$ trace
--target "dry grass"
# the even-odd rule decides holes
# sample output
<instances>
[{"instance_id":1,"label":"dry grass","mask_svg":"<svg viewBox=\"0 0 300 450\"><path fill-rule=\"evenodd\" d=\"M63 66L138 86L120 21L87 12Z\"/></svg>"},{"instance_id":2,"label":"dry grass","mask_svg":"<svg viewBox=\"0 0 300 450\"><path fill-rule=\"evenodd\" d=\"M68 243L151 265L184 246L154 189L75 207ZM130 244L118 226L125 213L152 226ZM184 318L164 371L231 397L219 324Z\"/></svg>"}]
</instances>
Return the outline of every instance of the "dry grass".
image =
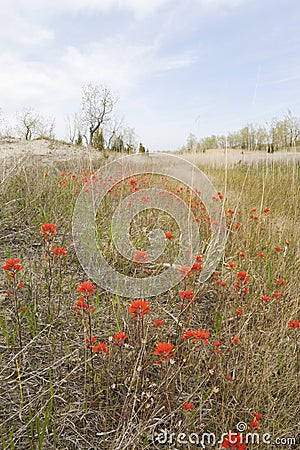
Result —
<instances>
[{"instance_id":1,"label":"dry grass","mask_svg":"<svg viewBox=\"0 0 300 450\"><path fill-rule=\"evenodd\" d=\"M214 184L224 195L224 205L228 222L228 238L224 256L216 275L203 285L198 285L196 277L191 277L170 291L156 298L149 298L151 314L145 315L142 324L132 317L128 308L132 300L109 294L99 289L89 300L96 310L92 315L76 315L73 309L78 299L77 286L86 276L77 259L72 241L71 220L77 192L84 181L103 161L58 161L47 167L40 165L17 166L11 172L5 167L5 179L1 186L1 221L0 254L2 264L10 257L20 257L24 268L17 276L26 284L18 290L18 314L13 296L6 295L6 291L13 290L12 281L1 268L0 339L0 435L3 449L152 449L154 432L164 428L175 434L214 432L218 439L241 421L250 424L254 411L263 413L260 434L271 433L273 442L276 438L299 438L299 328L287 328L290 321L299 319L300 203L300 170L295 162L236 166L231 169L202 167ZM139 229L147 233L159 223L166 231L174 231L174 250L178 231L168 216L143 216L137 219L132 229L134 243L142 249L147 241L140 237ZM112 204L108 199L105 216L99 214L99 229L103 231L106 256L112 264L130 274L134 268L120 262L105 233ZM40 232L41 225L50 222L59 226L51 244L67 248L67 258L57 263L46 245ZM158 357L153 354L156 343L165 341L175 344L175 355L165 363L157 364ZM210 332L208 345L201 341L196 345L181 338L186 329L204 329ZM92 353L85 343L90 334L105 342L110 351L109 355ZM238 271L245 271L249 276L249 293L242 293L235 285ZM179 292L188 289L194 291L195 299L183 310ZM113 335L120 329L129 335L126 344L119 348L113 344ZM158 448L202 448L169 443ZM152 327L154 317L164 320L166 325L158 328ZM189 412L182 410L183 402L194 402L194 408ZM251 444L251 449L271 448L266 444ZM216 340L221 342L219 355L214 352ZM276 448L299 448L299 444L283 445ZM275 285L277 279L285 279L286 285ZM268 303L261 299L262 295L272 298ZM238 343L231 342L234 335L239 337ZM172 243L168 243L168 256L172 250ZM282 294L278 299L273 296L276 291ZM19 327L23 343L20 349ZM236 308L243 308L239 316ZM262 212L267 206L271 212Z\"/></svg>"}]
</instances>

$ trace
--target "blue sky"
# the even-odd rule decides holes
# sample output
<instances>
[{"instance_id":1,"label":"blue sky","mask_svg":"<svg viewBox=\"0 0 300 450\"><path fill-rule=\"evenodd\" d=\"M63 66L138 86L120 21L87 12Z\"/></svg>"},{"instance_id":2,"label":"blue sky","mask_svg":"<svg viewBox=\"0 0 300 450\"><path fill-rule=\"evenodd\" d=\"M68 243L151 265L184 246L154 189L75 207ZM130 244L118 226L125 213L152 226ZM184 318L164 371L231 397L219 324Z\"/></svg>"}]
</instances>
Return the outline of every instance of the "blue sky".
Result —
<instances>
[{"instance_id":1,"label":"blue sky","mask_svg":"<svg viewBox=\"0 0 300 450\"><path fill-rule=\"evenodd\" d=\"M275 117L282 118L290 108L294 116L300 116L300 3L295 0L53 0L3 0L0 12L0 107L10 121L15 112L25 107L31 107L49 117L55 117L57 135L64 139L67 135L65 117L79 110L83 85L92 82L109 86L118 98L115 114L124 119L124 124L135 129L138 139L151 150L173 150L183 145L191 132L198 137L229 132L240 128L248 122L263 124Z\"/></svg>"}]
</instances>

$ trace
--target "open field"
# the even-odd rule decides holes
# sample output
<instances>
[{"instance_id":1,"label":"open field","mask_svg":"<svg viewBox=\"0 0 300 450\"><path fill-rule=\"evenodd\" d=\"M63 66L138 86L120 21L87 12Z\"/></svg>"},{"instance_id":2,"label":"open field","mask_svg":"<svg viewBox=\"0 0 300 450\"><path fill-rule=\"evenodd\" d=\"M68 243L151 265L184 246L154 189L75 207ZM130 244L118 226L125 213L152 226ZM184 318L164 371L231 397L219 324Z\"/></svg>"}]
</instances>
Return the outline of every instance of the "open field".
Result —
<instances>
[{"instance_id":1,"label":"open field","mask_svg":"<svg viewBox=\"0 0 300 450\"><path fill-rule=\"evenodd\" d=\"M174 262L180 241L180 228L166 212L147 211L135 217L131 230L131 239L138 252L147 251L149 234L156 227L170 233L166 239L166 250L157 267L137 259L132 263L119 256L113 245L109 225L114 209L123 199L153 182L155 186L176 193L192 210L203 237L201 251L181 283L168 291L137 304L131 299L108 293L89 281L77 258L72 237L72 218L76 200L81 189L99 167L112 159L65 145L64 154L49 143L36 141L23 148L23 142L2 144L0 196L1 200L0 269L0 440L3 449L55 449L64 450L99 449L108 450L170 448L202 448L194 439L214 432L217 442L205 448L231 448L225 438L229 430L238 431L237 423L246 423L246 431L258 433L260 440L265 433L270 433L269 442L242 443L234 448L260 450L272 448L269 443L277 441L277 449L298 449L300 445L299 399L300 377L300 306L299 270L300 256L300 176L299 155L262 154L248 155L230 152L226 162L223 153L196 155L195 161L207 175L219 193L215 201L223 204L226 217L227 240L224 254L216 272L203 284L197 283L210 235L205 205L181 183L174 185L161 178L136 177L119 185L107 194L97 216L97 239L108 263L124 274L144 277L159 273L165 264ZM194 438L184 445L176 440L181 432ZM168 444L157 439L164 429L168 430ZM41 145L34 156L30 146Z\"/></svg>"}]
</instances>

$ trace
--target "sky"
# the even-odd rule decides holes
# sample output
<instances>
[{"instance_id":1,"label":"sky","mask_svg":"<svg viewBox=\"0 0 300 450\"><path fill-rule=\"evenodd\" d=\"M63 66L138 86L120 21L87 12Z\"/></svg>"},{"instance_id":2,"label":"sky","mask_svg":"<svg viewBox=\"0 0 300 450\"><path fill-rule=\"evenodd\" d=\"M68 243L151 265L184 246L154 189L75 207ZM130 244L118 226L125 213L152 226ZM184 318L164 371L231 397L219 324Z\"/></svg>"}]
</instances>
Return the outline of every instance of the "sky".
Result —
<instances>
[{"instance_id":1,"label":"sky","mask_svg":"<svg viewBox=\"0 0 300 450\"><path fill-rule=\"evenodd\" d=\"M83 86L91 82L109 87L116 98L115 114L129 127L134 128L138 139L150 150L176 150L185 143L189 134L193 133L199 138L213 134L224 134L237 130L249 122L262 124L276 117L282 118L289 108L294 116L300 117L300 0L2 0L0 14L0 107L7 121L13 121L17 110L32 108L50 118L55 117L56 136L67 140L66 116L80 111Z\"/></svg>"}]
</instances>

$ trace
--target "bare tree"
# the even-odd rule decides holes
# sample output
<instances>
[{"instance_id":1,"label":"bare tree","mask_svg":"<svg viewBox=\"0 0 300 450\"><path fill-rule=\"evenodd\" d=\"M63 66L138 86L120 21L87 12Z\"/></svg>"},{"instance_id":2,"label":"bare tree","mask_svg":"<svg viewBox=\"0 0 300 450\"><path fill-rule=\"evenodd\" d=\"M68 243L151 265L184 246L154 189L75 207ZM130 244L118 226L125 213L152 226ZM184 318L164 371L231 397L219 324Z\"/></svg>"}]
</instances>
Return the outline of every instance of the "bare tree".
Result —
<instances>
[{"instance_id":1,"label":"bare tree","mask_svg":"<svg viewBox=\"0 0 300 450\"><path fill-rule=\"evenodd\" d=\"M29 108L26 108L21 111L17 112L17 122L18 120L17 129L18 134L25 138L27 140L31 140L32 138L41 137L53 139L54 137L54 119L51 121L48 119L43 118L41 114Z\"/></svg>"},{"instance_id":2,"label":"bare tree","mask_svg":"<svg viewBox=\"0 0 300 450\"><path fill-rule=\"evenodd\" d=\"M291 147L295 147L296 145L297 139L299 138L300 134L300 119L293 116L291 111L289 108L285 117L286 131L286 132L288 136L288 146Z\"/></svg>"},{"instance_id":3,"label":"bare tree","mask_svg":"<svg viewBox=\"0 0 300 450\"><path fill-rule=\"evenodd\" d=\"M78 138L78 136L84 134L82 120L79 113L73 113L71 116L69 115L66 116L67 127L68 131L68 138L71 143L75 143Z\"/></svg>"},{"instance_id":4,"label":"bare tree","mask_svg":"<svg viewBox=\"0 0 300 450\"><path fill-rule=\"evenodd\" d=\"M107 149L120 152L124 152L131 153L136 151L138 146L134 128L129 127L124 125L123 119L119 119L115 117L110 123L110 125L106 131L107 141L106 139L107 145Z\"/></svg>"},{"instance_id":5,"label":"bare tree","mask_svg":"<svg viewBox=\"0 0 300 450\"><path fill-rule=\"evenodd\" d=\"M88 85L84 86L83 90L82 101L82 107L83 119L88 129L89 136L88 141L89 145L93 145L93 137L96 131L106 123L110 120L114 105L115 101L111 92L109 88L104 86L97 85L90 83Z\"/></svg>"},{"instance_id":6,"label":"bare tree","mask_svg":"<svg viewBox=\"0 0 300 450\"><path fill-rule=\"evenodd\" d=\"M115 116L112 120L111 118L109 125L105 131L105 135L106 145L107 149L111 150L114 145L114 142L117 137L122 134L123 124L123 119L120 119L116 117Z\"/></svg>"}]
</instances>

